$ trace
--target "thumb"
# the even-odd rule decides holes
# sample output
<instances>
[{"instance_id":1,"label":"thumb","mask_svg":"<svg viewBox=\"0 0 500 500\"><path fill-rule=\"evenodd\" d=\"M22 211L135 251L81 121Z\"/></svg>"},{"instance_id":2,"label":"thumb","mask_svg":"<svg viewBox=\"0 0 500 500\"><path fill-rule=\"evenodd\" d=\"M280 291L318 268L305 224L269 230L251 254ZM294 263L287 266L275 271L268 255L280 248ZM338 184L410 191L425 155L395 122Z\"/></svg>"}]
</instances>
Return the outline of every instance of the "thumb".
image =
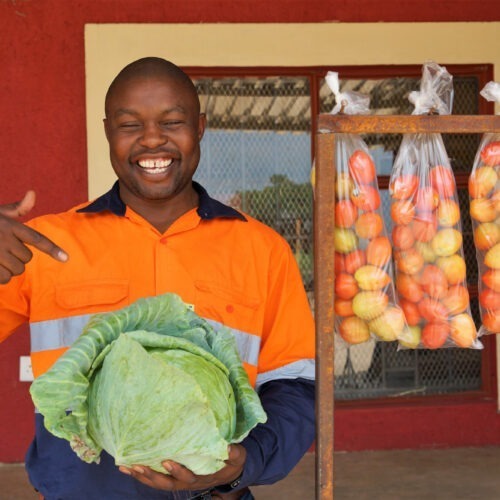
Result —
<instances>
[{"instance_id":1,"label":"thumb","mask_svg":"<svg viewBox=\"0 0 500 500\"><path fill-rule=\"evenodd\" d=\"M12 218L17 218L27 214L27 213L31 211L35 204L35 198L36 200L35 192L31 190L27 191L22 200L15 202L10 204L0 205L0 214Z\"/></svg>"}]
</instances>

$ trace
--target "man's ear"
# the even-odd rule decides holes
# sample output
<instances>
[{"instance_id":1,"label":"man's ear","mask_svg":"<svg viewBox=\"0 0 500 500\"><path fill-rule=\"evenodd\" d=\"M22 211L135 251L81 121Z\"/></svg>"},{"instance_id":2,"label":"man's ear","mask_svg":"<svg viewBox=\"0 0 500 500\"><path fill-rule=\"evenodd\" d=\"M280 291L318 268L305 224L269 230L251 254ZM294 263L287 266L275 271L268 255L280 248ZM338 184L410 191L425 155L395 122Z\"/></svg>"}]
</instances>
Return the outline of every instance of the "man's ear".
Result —
<instances>
[{"instance_id":1,"label":"man's ear","mask_svg":"<svg viewBox=\"0 0 500 500\"><path fill-rule=\"evenodd\" d=\"M206 117L205 113L200 113L199 117L198 132L198 137L201 142L202 137L203 137L206 126Z\"/></svg>"},{"instance_id":2,"label":"man's ear","mask_svg":"<svg viewBox=\"0 0 500 500\"><path fill-rule=\"evenodd\" d=\"M109 125L107 118L104 118L103 121L105 133L107 139L109 142L109 133L108 129Z\"/></svg>"}]
</instances>

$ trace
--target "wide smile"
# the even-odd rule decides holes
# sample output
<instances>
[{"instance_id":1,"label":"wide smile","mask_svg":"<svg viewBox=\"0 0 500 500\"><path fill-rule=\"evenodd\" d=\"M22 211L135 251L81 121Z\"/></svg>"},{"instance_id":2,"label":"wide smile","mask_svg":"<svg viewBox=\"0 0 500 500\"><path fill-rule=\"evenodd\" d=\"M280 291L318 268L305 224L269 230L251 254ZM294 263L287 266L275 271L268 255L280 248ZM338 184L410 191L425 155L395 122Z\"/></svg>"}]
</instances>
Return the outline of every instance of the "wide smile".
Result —
<instances>
[{"instance_id":1,"label":"wide smile","mask_svg":"<svg viewBox=\"0 0 500 500\"><path fill-rule=\"evenodd\" d=\"M160 159L140 159L135 163L146 173L152 175L156 175L165 174L168 170L173 161L173 158L164 158Z\"/></svg>"}]
</instances>

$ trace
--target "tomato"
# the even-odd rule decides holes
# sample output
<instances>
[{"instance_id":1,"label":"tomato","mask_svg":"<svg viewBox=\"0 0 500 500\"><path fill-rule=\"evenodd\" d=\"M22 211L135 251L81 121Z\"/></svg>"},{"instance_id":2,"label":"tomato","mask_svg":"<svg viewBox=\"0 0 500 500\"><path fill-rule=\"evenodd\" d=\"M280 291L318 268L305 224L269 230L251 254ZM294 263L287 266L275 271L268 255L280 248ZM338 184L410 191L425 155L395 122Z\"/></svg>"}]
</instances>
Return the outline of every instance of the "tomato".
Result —
<instances>
[{"instance_id":1,"label":"tomato","mask_svg":"<svg viewBox=\"0 0 500 500\"><path fill-rule=\"evenodd\" d=\"M371 239L376 237L382 232L383 228L383 222L382 218L378 213L374 212L368 212L361 214L355 223L355 231L359 238L367 239Z\"/></svg>"},{"instance_id":2,"label":"tomato","mask_svg":"<svg viewBox=\"0 0 500 500\"><path fill-rule=\"evenodd\" d=\"M443 303L438 300L434 299L430 297L425 297L417 304L418 311L422 317L426 320L430 322L435 321L443 321L447 320L448 316L448 310Z\"/></svg>"},{"instance_id":3,"label":"tomato","mask_svg":"<svg viewBox=\"0 0 500 500\"><path fill-rule=\"evenodd\" d=\"M356 206L349 200L341 200L336 203L335 208L335 225L342 228L347 228L353 225L356 220L358 214L358 210Z\"/></svg>"},{"instance_id":4,"label":"tomato","mask_svg":"<svg viewBox=\"0 0 500 500\"><path fill-rule=\"evenodd\" d=\"M341 273L335 277L335 293L337 297L343 299L347 300L351 299L355 296L359 289L357 283L355 279L351 274L345 273Z\"/></svg>"},{"instance_id":5,"label":"tomato","mask_svg":"<svg viewBox=\"0 0 500 500\"><path fill-rule=\"evenodd\" d=\"M391 217L395 224L407 225L412 221L415 213L415 207L413 203L409 200L400 200L392 202L390 210Z\"/></svg>"},{"instance_id":6,"label":"tomato","mask_svg":"<svg viewBox=\"0 0 500 500\"><path fill-rule=\"evenodd\" d=\"M488 144L483 148L480 154L481 159L485 165L490 166L495 166L500 164L500 141L496 141Z\"/></svg>"},{"instance_id":7,"label":"tomato","mask_svg":"<svg viewBox=\"0 0 500 500\"><path fill-rule=\"evenodd\" d=\"M395 246L400 249L404 250L412 247L415 242L415 238L413 232L409 226L403 225L397 225L393 227L392 234L392 239Z\"/></svg>"},{"instance_id":8,"label":"tomato","mask_svg":"<svg viewBox=\"0 0 500 500\"><path fill-rule=\"evenodd\" d=\"M388 238L384 236L380 236L371 240L368 244L366 248L366 257L367 263L373 265L381 267L385 266L390 260L392 252L391 244Z\"/></svg>"},{"instance_id":9,"label":"tomato","mask_svg":"<svg viewBox=\"0 0 500 500\"><path fill-rule=\"evenodd\" d=\"M390 190L392 198L401 200L413 197L417 189L419 183L418 176L411 174L404 174L395 178L391 181Z\"/></svg>"},{"instance_id":10,"label":"tomato","mask_svg":"<svg viewBox=\"0 0 500 500\"><path fill-rule=\"evenodd\" d=\"M421 341L424 347L431 349L435 349L443 346L447 339L450 332L450 327L448 322L442 321L435 321L427 324L422 330L422 334Z\"/></svg>"},{"instance_id":11,"label":"tomato","mask_svg":"<svg viewBox=\"0 0 500 500\"><path fill-rule=\"evenodd\" d=\"M375 187L368 185L360 184L354 188L351 194L351 201L360 209L366 211L374 211L378 209L380 205L381 201L379 192Z\"/></svg>"},{"instance_id":12,"label":"tomato","mask_svg":"<svg viewBox=\"0 0 500 500\"><path fill-rule=\"evenodd\" d=\"M357 249L345 255L344 265L345 267L345 271L350 274L354 274L356 270L365 265L366 263L366 258L365 253L362 249Z\"/></svg>"},{"instance_id":13,"label":"tomato","mask_svg":"<svg viewBox=\"0 0 500 500\"><path fill-rule=\"evenodd\" d=\"M453 173L450 167L449 167L439 165L432 168L429 175L431 184L436 191L439 195L439 197L450 198L455 192L455 181Z\"/></svg>"},{"instance_id":14,"label":"tomato","mask_svg":"<svg viewBox=\"0 0 500 500\"><path fill-rule=\"evenodd\" d=\"M357 150L349 157L348 163L349 173L357 184L370 184L376 179L376 168L371 156L362 150Z\"/></svg>"}]
</instances>

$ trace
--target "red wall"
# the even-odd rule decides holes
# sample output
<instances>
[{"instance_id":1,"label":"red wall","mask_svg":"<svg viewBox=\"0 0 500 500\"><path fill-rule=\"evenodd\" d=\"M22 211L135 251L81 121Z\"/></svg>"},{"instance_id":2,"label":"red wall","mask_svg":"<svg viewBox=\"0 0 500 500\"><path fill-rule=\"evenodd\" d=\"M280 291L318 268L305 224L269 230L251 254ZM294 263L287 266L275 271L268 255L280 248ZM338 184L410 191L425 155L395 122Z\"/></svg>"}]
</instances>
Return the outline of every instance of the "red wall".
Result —
<instances>
[{"instance_id":1,"label":"red wall","mask_svg":"<svg viewBox=\"0 0 500 500\"><path fill-rule=\"evenodd\" d=\"M70 0L2 0L0 4L0 21L2 29L0 40L0 160L1 164L0 203L15 201L28 189L36 189L38 202L32 215L59 211L84 200L87 192L86 169L86 150L84 48L84 23L156 22L175 23L224 22L315 22L332 21L355 22L392 21L410 22L427 21L487 21L500 20L500 11L497 0L446 0L441 2L409 0L356 0L254 0ZM342 409L336 413L337 449L381 448L388 445L410 447L413 442L428 445L491 443L494 432L500 445L499 418L495 417L494 402L450 407L444 410L447 419L454 411L462 418L464 428L479 422L487 422L489 430L469 434L454 431L452 426L429 426L436 413L436 407L397 410L393 407L376 410ZM29 384L18 382L19 356L29 353L27 329L22 329L0 347L0 462L21 461L32 432L32 407L27 390ZM404 435L404 422L415 421L412 440ZM366 432L366 419L381 423L378 431ZM428 440L419 438L421 432L428 434ZM393 433L394 425L402 431Z\"/></svg>"}]
</instances>

